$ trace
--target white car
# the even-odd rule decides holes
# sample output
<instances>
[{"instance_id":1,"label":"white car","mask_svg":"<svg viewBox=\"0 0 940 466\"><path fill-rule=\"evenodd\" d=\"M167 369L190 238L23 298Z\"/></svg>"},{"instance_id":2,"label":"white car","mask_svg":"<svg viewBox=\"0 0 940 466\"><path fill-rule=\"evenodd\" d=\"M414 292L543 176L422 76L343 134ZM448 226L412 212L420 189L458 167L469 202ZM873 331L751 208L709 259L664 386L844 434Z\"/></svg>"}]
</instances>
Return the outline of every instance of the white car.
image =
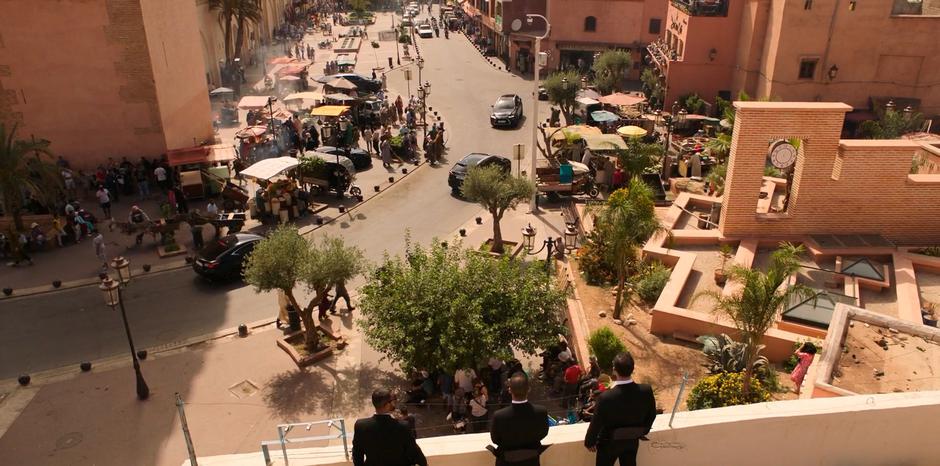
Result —
<instances>
[{"instance_id":1,"label":"white car","mask_svg":"<svg viewBox=\"0 0 940 466\"><path fill-rule=\"evenodd\" d=\"M434 34L433 33L433 28L428 23L424 23L417 26L417 33L419 37L424 38L433 38Z\"/></svg>"}]
</instances>

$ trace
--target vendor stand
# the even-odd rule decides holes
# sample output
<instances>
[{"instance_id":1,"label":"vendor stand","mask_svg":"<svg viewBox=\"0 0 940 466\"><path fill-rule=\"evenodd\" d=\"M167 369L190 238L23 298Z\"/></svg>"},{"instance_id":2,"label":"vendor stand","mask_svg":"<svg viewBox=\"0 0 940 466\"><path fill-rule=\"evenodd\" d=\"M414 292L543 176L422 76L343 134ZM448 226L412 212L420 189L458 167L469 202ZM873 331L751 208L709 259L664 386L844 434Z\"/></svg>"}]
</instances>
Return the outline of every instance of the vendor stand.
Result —
<instances>
[{"instance_id":1,"label":"vendor stand","mask_svg":"<svg viewBox=\"0 0 940 466\"><path fill-rule=\"evenodd\" d=\"M170 167L179 173L181 189L185 198L190 199L201 198L221 193L221 187L217 180L228 180L231 176L230 164L236 157L235 147L224 145L215 145L213 146L201 146L167 151L167 160ZM206 171L210 172L215 176L209 179L202 173Z\"/></svg>"},{"instance_id":2,"label":"vendor stand","mask_svg":"<svg viewBox=\"0 0 940 466\"><path fill-rule=\"evenodd\" d=\"M298 159L291 157L278 157L263 160L252 165L241 172L242 176L256 180L259 186L254 196L249 202L249 208L252 218L271 218L282 223L286 223L300 216L307 209L306 195L299 190L293 179L282 175L295 169L301 163Z\"/></svg>"}]
</instances>

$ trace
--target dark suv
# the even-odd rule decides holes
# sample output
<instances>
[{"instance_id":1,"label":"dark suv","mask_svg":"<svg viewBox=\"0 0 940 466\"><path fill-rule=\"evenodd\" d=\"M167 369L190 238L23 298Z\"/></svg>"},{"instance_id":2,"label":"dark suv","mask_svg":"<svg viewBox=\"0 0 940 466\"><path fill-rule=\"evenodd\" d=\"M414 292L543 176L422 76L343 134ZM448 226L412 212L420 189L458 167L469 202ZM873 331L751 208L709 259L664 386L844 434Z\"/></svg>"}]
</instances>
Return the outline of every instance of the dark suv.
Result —
<instances>
[{"instance_id":1,"label":"dark suv","mask_svg":"<svg viewBox=\"0 0 940 466\"><path fill-rule=\"evenodd\" d=\"M505 126L514 127L520 123L523 115L523 110L522 99L517 95L512 94L500 96L492 107L490 122L492 127Z\"/></svg>"},{"instance_id":2,"label":"dark suv","mask_svg":"<svg viewBox=\"0 0 940 466\"><path fill-rule=\"evenodd\" d=\"M478 166L484 167L489 166L499 166L505 173L509 173L511 169L511 161L504 157L479 153L471 153L456 163L449 172L448 183L453 193L459 193L465 177L470 168Z\"/></svg>"},{"instance_id":3,"label":"dark suv","mask_svg":"<svg viewBox=\"0 0 940 466\"><path fill-rule=\"evenodd\" d=\"M372 93L379 92L382 87L382 82L379 80L374 80L365 76L355 73L340 73L338 74L328 75L316 78L317 83L325 84L337 78L343 78L349 81L353 84L357 86L358 90Z\"/></svg>"},{"instance_id":4,"label":"dark suv","mask_svg":"<svg viewBox=\"0 0 940 466\"><path fill-rule=\"evenodd\" d=\"M228 235L218 239L210 241L198 252L196 258L193 262L193 268L196 273L212 281L236 280L242 278L242 269L247 257L253 250L256 244L264 238L258 235L247 233L237 233Z\"/></svg>"}]
</instances>

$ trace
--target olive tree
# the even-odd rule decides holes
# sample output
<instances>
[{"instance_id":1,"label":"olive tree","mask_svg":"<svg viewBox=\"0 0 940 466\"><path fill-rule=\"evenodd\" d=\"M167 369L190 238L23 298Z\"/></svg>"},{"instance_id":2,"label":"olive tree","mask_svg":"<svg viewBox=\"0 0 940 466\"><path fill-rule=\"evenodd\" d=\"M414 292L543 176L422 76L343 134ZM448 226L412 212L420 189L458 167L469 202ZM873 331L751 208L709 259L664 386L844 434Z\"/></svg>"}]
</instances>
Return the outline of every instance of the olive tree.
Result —
<instances>
[{"instance_id":1,"label":"olive tree","mask_svg":"<svg viewBox=\"0 0 940 466\"><path fill-rule=\"evenodd\" d=\"M461 187L461 193L466 199L476 202L486 209L493 216L493 239L491 247L493 253L503 253L503 241L500 226L500 222L505 212L509 209L515 209L520 202L530 199L534 195L535 187L531 181L525 178L513 176L496 166L474 167L469 170Z\"/></svg>"},{"instance_id":2,"label":"olive tree","mask_svg":"<svg viewBox=\"0 0 940 466\"><path fill-rule=\"evenodd\" d=\"M361 319L357 322L371 346L406 369L441 369L451 371L461 367L473 367L490 357L510 358L514 350L531 355L557 341L557 336L564 328L558 316L566 304L566 294L542 268L526 262L505 258L495 259L463 248L460 243L446 246L435 240L428 249L407 241L404 256L386 256L379 267L373 269L360 294Z\"/></svg>"},{"instance_id":3,"label":"olive tree","mask_svg":"<svg viewBox=\"0 0 940 466\"><path fill-rule=\"evenodd\" d=\"M621 90L622 84L632 66L632 58L629 52L621 50L607 50L599 55L595 60L592 66L595 76L593 82L598 91L604 94L609 94Z\"/></svg>"},{"instance_id":4,"label":"olive tree","mask_svg":"<svg viewBox=\"0 0 940 466\"><path fill-rule=\"evenodd\" d=\"M255 292L278 290L284 293L290 303L300 314L305 333L305 345L313 352L319 348L319 336L313 316L313 311L334 283L349 280L362 272L365 264L361 251L355 247L345 245L342 239L328 236L309 242L300 235L293 226L281 226L256 245L244 269L244 276L247 283L255 287ZM297 286L304 286L314 295L304 307L299 304L294 291Z\"/></svg>"},{"instance_id":5,"label":"olive tree","mask_svg":"<svg viewBox=\"0 0 940 466\"><path fill-rule=\"evenodd\" d=\"M576 71L553 72L542 82L542 86L546 90L549 100L553 105L557 105L561 111L567 125L572 122L574 110L577 104L576 100L578 93L581 89L581 80L582 76Z\"/></svg>"}]
</instances>

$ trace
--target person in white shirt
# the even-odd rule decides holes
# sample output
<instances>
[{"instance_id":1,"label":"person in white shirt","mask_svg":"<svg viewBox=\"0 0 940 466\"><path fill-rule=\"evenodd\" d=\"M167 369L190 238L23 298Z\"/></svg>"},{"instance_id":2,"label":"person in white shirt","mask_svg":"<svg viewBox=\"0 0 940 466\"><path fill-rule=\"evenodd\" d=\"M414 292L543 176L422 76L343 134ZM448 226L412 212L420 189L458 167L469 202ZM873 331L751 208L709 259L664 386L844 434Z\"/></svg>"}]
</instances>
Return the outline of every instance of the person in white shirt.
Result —
<instances>
[{"instance_id":1,"label":"person in white shirt","mask_svg":"<svg viewBox=\"0 0 940 466\"><path fill-rule=\"evenodd\" d=\"M218 213L218 208L214 201L215 200L210 199L207 204L206 211L208 215L212 216L216 216Z\"/></svg>"},{"instance_id":2,"label":"person in white shirt","mask_svg":"<svg viewBox=\"0 0 940 466\"><path fill-rule=\"evenodd\" d=\"M157 166L154 170L154 174L156 178L158 184L163 192L165 193L169 187L168 179L166 169L161 166Z\"/></svg>"},{"instance_id":3,"label":"person in white shirt","mask_svg":"<svg viewBox=\"0 0 940 466\"><path fill-rule=\"evenodd\" d=\"M111 217L111 195L108 189L106 189L103 185L99 185L96 193L96 197L103 211L104 217L110 219Z\"/></svg>"},{"instance_id":4,"label":"person in white shirt","mask_svg":"<svg viewBox=\"0 0 940 466\"><path fill-rule=\"evenodd\" d=\"M467 368L465 369L459 369L455 372L454 379L455 384L459 387L466 393L473 393L473 382L476 377L476 372L472 369Z\"/></svg>"}]
</instances>

